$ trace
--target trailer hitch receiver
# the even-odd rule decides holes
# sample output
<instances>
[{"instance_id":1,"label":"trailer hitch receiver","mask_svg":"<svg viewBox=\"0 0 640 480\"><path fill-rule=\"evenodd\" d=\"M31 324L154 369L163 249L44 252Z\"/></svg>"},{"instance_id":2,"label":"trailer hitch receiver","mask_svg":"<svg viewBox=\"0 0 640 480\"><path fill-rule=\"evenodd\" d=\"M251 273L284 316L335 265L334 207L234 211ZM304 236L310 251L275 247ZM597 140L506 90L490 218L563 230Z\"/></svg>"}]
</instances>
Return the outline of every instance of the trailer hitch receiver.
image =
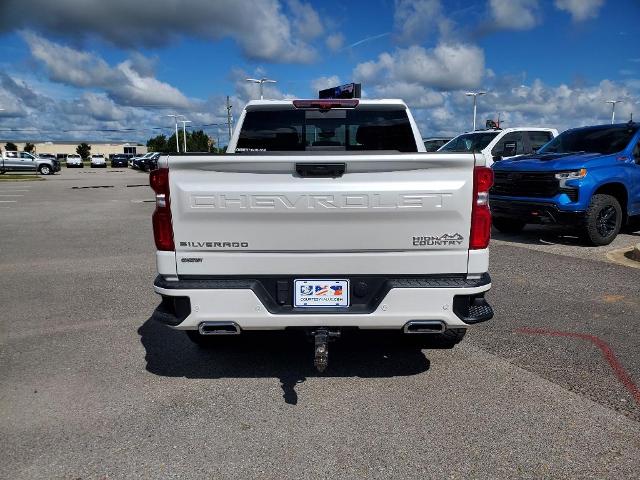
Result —
<instances>
[{"instance_id":1,"label":"trailer hitch receiver","mask_svg":"<svg viewBox=\"0 0 640 480\"><path fill-rule=\"evenodd\" d=\"M314 365L319 372L324 372L328 364L328 345L330 340L337 339L340 335L340 331L331 331L327 329L319 329L312 332L314 339Z\"/></svg>"}]
</instances>

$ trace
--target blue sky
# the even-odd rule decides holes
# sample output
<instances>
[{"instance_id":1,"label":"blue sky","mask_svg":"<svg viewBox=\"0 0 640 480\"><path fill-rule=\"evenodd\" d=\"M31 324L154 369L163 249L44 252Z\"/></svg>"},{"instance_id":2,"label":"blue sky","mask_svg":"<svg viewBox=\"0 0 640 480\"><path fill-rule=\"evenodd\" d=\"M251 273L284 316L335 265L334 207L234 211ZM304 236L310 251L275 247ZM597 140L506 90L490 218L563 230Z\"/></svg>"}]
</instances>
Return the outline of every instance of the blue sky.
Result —
<instances>
[{"instance_id":1,"label":"blue sky","mask_svg":"<svg viewBox=\"0 0 640 480\"><path fill-rule=\"evenodd\" d=\"M489 91L479 102L479 119L501 117L506 126L535 125L562 128L608 121L610 114L605 100L612 98L624 100L617 108L617 117L626 120L632 112L640 116L640 3L636 0L486 0L475 2L436 0L306 1L300 0L163 0L132 2L128 0L68 0L62 3L39 0L3 0L0 12L0 106L0 139L145 139L158 133L171 133L171 122L164 114L180 112L212 134L218 129L211 123L224 123L224 100L230 95L236 118L243 104L258 94L257 88L243 80L248 76L267 76L279 82L265 90L269 98L315 97L317 88L359 80L367 97L402 97L413 110L424 136L458 133L470 129L470 101L463 93L471 88Z\"/></svg>"}]
</instances>

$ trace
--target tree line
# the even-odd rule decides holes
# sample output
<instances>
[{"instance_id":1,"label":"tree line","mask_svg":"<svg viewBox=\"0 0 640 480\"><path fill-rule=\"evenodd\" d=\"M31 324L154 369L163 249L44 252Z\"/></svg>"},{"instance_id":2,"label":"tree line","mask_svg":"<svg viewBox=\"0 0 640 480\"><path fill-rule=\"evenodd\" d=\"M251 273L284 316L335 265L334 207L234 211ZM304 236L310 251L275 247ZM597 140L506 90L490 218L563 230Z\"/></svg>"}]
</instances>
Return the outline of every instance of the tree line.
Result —
<instances>
[{"instance_id":1,"label":"tree line","mask_svg":"<svg viewBox=\"0 0 640 480\"><path fill-rule=\"evenodd\" d=\"M188 131L186 135L187 152L218 152L215 140L213 139L202 130ZM176 152L176 137L175 133L170 136L160 135L151 138L147 141L146 145L149 151L167 153ZM184 139L183 132L179 131L178 134L179 149L183 152Z\"/></svg>"}]
</instances>

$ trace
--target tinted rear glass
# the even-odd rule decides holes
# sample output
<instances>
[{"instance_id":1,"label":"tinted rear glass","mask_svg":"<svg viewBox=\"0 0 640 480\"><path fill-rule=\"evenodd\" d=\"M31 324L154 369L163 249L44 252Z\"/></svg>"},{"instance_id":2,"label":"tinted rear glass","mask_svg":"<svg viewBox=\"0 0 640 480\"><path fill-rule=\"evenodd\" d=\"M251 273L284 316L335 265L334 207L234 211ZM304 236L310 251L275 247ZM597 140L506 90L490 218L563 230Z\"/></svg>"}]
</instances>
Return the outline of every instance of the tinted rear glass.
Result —
<instances>
[{"instance_id":1,"label":"tinted rear glass","mask_svg":"<svg viewBox=\"0 0 640 480\"><path fill-rule=\"evenodd\" d=\"M538 153L560 153L583 152L606 154L612 154L624 150L638 130L637 126L604 126L600 127L571 130L564 132L540 149Z\"/></svg>"},{"instance_id":2,"label":"tinted rear glass","mask_svg":"<svg viewBox=\"0 0 640 480\"><path fill-rule=\"evenodd\" d=\"M354 151L388 150L404 152L416 152L417 148L406 109L390 110L331 109L325 112L313 109L297 110L263 111L249 111L246 115L240 133L236 151L240 152L247 151Z\"/></svg>"},{"instance_id":3,"label":"tinted rear glass","mask_svg":"<svg viewBox=\"0 0 640 480\"><path fill-rule=\"evenodd\" d=\"M463 134L456 137L443 146L439 151L452 152L477 152L485 148L500 132L496 131L497 132L488 132Z\"/></svg>"}]
</instances>

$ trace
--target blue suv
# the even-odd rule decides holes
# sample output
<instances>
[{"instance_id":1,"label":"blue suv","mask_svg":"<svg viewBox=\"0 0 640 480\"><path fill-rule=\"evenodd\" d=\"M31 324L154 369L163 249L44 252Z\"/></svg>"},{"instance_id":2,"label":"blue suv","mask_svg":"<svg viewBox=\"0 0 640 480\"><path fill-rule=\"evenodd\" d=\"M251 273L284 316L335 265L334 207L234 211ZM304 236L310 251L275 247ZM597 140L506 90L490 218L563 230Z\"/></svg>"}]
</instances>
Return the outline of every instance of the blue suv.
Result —
<instances>
[{"instance_id":1,"label":"blue suv","mask_svg":"<svg viewBox=\"0 0 640 480\"><path fill-rule=\"evenodd\" d=\"M640 124L630 122L625 124L591 126L567 130L546 144L535 154L504 160L493 164L495 181L490 193L490 203L494 227L505 233L518 233L528 223L570 225L591 245L606 245L612 242L622 227L629 224L640 212Z\"/></svg>"}]
</instances>

